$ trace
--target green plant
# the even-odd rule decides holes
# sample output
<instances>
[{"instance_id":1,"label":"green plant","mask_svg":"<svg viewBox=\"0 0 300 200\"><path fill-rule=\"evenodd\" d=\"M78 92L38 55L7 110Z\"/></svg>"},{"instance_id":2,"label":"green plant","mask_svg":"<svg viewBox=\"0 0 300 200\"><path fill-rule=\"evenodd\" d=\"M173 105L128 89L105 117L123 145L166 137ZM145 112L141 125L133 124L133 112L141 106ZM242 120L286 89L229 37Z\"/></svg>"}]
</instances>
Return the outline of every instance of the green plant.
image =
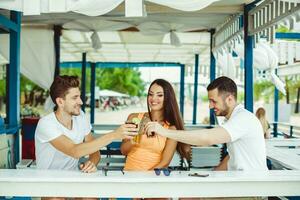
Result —
<instances>
[{"instance_id":1,"label":"green plant","mask_svg":"<svg viewBox=\"0 0 300 200\"><path fill-rule=\"evenodd\" d=\"M100 86L100 89L108 89L113 90L119 92L128 94L132 96L143 96L145 85L144 81L140 77L140 73L137 69L131 68L96 68L96 86ZM62 68L61 71L61 75L75 75L81 78L81 68ZM91 72L89 68L86 72L86 91L89 92L90 90L90 82Z\"/></svg>"},{"instance_id":2,"label":"green plant","mask_svg":"<svg viewBox=\"0 0 300 200\"><path fill-rule=\"evenodd\" d=\"M261 100L265 100L263 101L268 102L270 101L270 97L273 97L274 95L274 86L270 81L262 80L264 81L259 81L254 83L254 88L253 86L254 92L254 100L256 101Z\"/></svg>"}]
</instances>

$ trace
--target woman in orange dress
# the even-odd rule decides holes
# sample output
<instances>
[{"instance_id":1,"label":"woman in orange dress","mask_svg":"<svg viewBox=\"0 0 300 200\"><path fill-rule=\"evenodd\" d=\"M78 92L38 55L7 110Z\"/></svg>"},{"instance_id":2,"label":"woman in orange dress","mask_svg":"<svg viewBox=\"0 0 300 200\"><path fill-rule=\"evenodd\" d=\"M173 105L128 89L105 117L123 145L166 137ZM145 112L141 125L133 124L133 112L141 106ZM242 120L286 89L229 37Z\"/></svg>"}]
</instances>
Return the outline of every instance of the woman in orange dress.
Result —
<instances>
[{"instance_id":1,"label":"woman in orange dress","mask_svg":"<svg viewBox=\"0 0 300 200\"><path fill-rule=\"evenodd\" d=\"M123 140L121 147L122 154L127 156L124 170L132 170L143 171L152 170L155 168L163 168L168 167L177 148L177 149L181 156L189 158L190 146L183 144L171 139L156 134L148 138L146 134L142 134L137 142L133 142L132 140ZM132 121L133 118L143 119L148 117L152 121L156 121L162 124L164 127L172 129L183 130L184 128L183 122L181 117L173 88L170 83L162 79L157 79L151 83L148 92L147 101L148 113L133 113L128 116L128 121Z\"/></svg>"}]
</instances>

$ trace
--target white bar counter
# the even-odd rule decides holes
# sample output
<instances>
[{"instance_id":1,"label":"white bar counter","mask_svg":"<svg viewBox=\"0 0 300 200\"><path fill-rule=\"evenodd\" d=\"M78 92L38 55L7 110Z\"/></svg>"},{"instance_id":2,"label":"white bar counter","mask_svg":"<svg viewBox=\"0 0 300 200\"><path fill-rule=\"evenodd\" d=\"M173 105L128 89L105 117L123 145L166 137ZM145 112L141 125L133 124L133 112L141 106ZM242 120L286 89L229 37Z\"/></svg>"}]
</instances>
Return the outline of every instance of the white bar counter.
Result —
<instances>
[{"instance_id":1,"label":"white bar counter","mask_svg":"<svg viewBox=\"0 0 300 200\"><path fill-rule=\"evenodd\" d=\"M277 170L262 172L253 172L234 171L224 172L200 171L197 173L208 173L209 177L190 177L187 173L195 173L185 171L181 172L173 171L169 177L162 175L157 177L153 171L147 172L125 172L124 176L120 171L108 171L107 177L100 171L95 173L87 174L81 172L67 171L51 171L31 169L23 169L19 170L11 169L0 169L0 196L20 196L43 197L47 196L58 197L157 197L234 197L249 196L300 196L300 170Z\"/></svg>"}]
</instances>

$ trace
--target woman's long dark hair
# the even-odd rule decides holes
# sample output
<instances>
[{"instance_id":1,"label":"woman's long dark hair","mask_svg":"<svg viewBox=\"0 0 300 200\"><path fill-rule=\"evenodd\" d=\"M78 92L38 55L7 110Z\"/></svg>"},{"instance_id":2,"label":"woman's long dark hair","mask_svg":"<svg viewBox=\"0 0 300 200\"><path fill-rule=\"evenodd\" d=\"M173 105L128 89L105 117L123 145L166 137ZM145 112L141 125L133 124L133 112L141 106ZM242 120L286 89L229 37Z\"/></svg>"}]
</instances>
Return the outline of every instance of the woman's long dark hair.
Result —
<instances>
[{"instance_id":1,"label":"woman's long dark hair","mask_svg":"<svg viewBox=\"0 0 300 200\"><path fill-rule=\"evenodd\" d=\"M163 108L163 113L164 121L170 123L170 126L175 126L177 130L184 130L184 124L180 113L175 94L174 90L171 84L167 81L163 79L155 79L151 84L148 90L147 103L148 113L151 120L152 122L152 118L150 110L149 101L148 101L150 89L155 83L163 88L164 97ZM177 146L177 150L179 154L183 157L187 158L189 161L189 157L187 157L185 148L187 147L186 144L185 144L178 142Z\"/></svg>"}]
</instances>

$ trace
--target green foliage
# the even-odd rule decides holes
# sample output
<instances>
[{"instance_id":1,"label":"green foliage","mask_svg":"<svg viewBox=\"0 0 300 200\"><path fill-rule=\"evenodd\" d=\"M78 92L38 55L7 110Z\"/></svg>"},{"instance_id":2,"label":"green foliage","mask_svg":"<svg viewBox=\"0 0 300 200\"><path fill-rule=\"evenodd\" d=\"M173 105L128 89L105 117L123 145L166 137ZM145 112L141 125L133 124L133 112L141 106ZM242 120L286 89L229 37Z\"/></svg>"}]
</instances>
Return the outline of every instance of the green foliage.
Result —
<instances>
[{"instance_id":1,"label":"green foliage","mask_svg":"<svg viewBox=\"0 0 300 200\"><path fill-rule=\"evenodd\" d=\"M286 33L291 31L285 26L281 25L280 25L280 27L275 31L277 32Z\"/></svg>"},{"instance_id":2,"label":"green foliage","mask_svg":"<svg viewBox=\"0 0 300 200\"><path fill-rule=\"evenodd\" d=\"M204 96L200 96L202 101L204 102L208 102L208 96L206 95L202 95Z\"/></svg>"},{"instance_id":3,"label":"green foliage","mask_svg":"<svg viewBox=\"0 0 300 200\"><path fill-rule=\"evenodd\" d=\"M269 103L272 98L273 100L274 96L274 85L269 81L265 81L260 81L255 83L254 86L254 97L255 101L262 100L263 100L267 103ZM289 96L284 96L280 91L279 94L279 98L280 100L284 99L289 98L289 102L287 103L292 103L296 101L297 94L297 90L300 86L300 80L293 78L291 78L285 77L285 81L287 94Z\"/></svg>"},{"instance_id":4,"label":"green foliage","mask_svg":"<svg viewBox=\"0 0 300 200\"><path fill-rule=\"evenodd\" d=\"M299 89L300 87L300 82L299 78L296 78L300 76L298 75L297 75L293 78L294 77L286 77L286 86L287 92L289 95L289 99L291 103L296 102L297 94L298 87Z\"/></svg>"},{"instance_id":5,"label":"green foliage","mask_svg":"<svg viewBox=\"0 0 300 200\"><path fill-rule=\"evenodd\" d=\"M113 90L119 92L128 94L132 96L142 96L144 89L145 85L143 81L142 81L140 77L140 73L137 69L129 68L96 68L96 86L98 86L102 89L106 89ZM81 68L62 68L61 71L61 75L77 75L81 79ZM91 73L89 68L86 73L86 91L89 92L90 90L90 77Z\"/></svg>"},{"instance_id":6,"label":"green foliage","mask_svg":"<svg viewBox=\"0 0 300 200\"><path fill-rule=\"evenodd\" d=\"M276 28L276 32L281 33L290 33L293 31L291 30L285 26L281 25L280 26L277 30ZM294 40L296 39L285 39L283 40L290 41L300 41L299 39Z\"/></svg>"},{"instance_id":7,"label":"green foliage","mask_svg":"<svg viewBox=\"0 0 300 200\"><path fill-rule=\"evenodd\" d=\"M20 88L21 92L28 90L33 90L31 89L36 88L41 89L41 88L27 78L21 74L20 79ZM0 82L0 96L6 96L6 79L1 79Z\"/></svg>"},{"instance_id":8,"label":"green foliage","mask_svg":"<svg viewBox=\"0 0 300 200\"><path fill-rule=\"evenodd\" d=\"M264 80L262 81L261 81L254 83L254 100L257 101L262 99L267 103L271 102L269 101L271 100L269 99L274 97L274 85L269 81Z\"/></svg>"},{"instance_id":9,"label":"green foliage","mask_svg":"<svg viewBox=\"0 0 300 200\"><path fill-rule=\"evenodd\" d=\"M237 102L240 102L238 103L243 102L244 102L244 92L238 92L237 98Z\"/></svg>"},{"instance_id":10,"label":"green foliage","mask_svg":"<svg viewBox=\"0 0 300 200\"><path fill-rule=\"evenodd\" d=\"M1 97L5 97L6 95L6 80L5 79L1 79L0 82L0 95Z\"/></svg>"},{"instance_id":11,"label":"green foliage","mask_svg":"<svg viewBox=\"0 0 300 200\"><path fill-rule=\"evenodd\" d=\"M97 68L96 71L96 85L103 89L108 89L128 94L132 96L142 96L144 91L145 85L143 81L140 77L140 73L137 69L129 68ZM27 91L31 91L33 89L42 89L27 78L21 74L20 85L21 92ZM81 78L81 68L62 68L60 72L61 75L75 75ZM4 80L0 80L0 96L6 96L6 79L2 79ZM90 93L90 81L91 73L89 67L86 73L86 91Z\"/></svg>"},{"instance_id":12,"label":"green foliage","mask_svg":"<svg viewBox=\"0 0 300 200\"><path fill-rule=\"evenodd\" d=\"M61 68L60 71L60 75L61 75L78 76L81 80L81 68ZM86 91L89 92L90 92L90 87L91 73L90 68L87 68L86 73Z\"/></svg>"},{"instance_id":13,"label":"green foliage","mask_svg":"<svg viewBox=\"0 0 300 200\"><path fill-rule=\"evenodd\" d=\"M97 81L96 84L100 86L101 89L109 89L117 91L122 93L126 93L132 96L142 96L144 91L145 85L143 81L142 81L140 77L140 73L137 69L129 68L101 68L96 70L97 78L96 76Z\"/></svg>"},{"instance_id":14,"label":"green foliage","mask_svg":"<svg viewBox=\"0 0 300 200\"><path fill-rule=\"evenodd\" d=\"M31 91L33 88L38 89L43 89L41 88L33 82L23 75L21 73L20 80L20 86L21 92L24 91Z\"/></svg>"}]
</instances>

